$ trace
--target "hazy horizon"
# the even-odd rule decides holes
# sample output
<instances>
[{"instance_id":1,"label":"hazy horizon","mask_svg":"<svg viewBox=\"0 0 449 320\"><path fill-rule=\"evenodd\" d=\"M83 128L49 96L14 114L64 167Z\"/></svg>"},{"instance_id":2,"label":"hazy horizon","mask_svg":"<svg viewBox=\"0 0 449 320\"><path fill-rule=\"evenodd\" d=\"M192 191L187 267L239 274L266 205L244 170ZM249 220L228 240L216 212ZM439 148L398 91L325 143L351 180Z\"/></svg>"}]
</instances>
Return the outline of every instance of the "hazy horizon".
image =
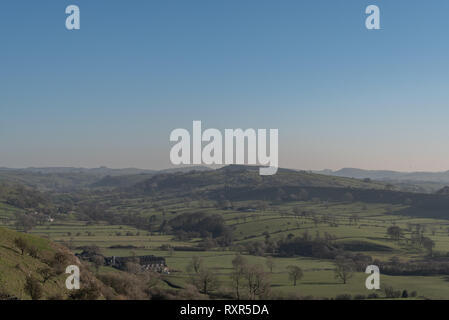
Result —
<instances>
[{"instance_id":1,"label":"hazy horizon","mask_svg":"<svg viewBox=\"0 0 449 320\"><path fill-rule=\"evenodd\" d=\"M177 166L173 165L168 167L154 168L150 167L146 168L140 167L134 167L130 166L126 167L111 167L102 165L98 166L90 167L66 166L38 166L16 167L4 166L0 165L0 169L24 170L25 169L46 169L59 168L88 169L86 170L94 169L107 168L105 169L120 170L131 169L138 170L159 171L175 169L191 168L198 167L205 167L211 169L217 169L228 166L226 165L219 165L215 166L205 165L189 165ZM352 169L368 171L390 171L402 173L413 173L417 172L436 173L445 172L449 171L449 170L435 171L424 170L412 171L386 170L388 169L371 169L351 167L344 167L336 169L323 168L321 169L307 169L303 168L283 167L278 167L281 169L286 169L302 171L313 171L315 172L320 171L324 172L328 170L334 172L345 169ZM252 166L250 165L243 165L246 166Z\"/></svg>"}]
</instances>

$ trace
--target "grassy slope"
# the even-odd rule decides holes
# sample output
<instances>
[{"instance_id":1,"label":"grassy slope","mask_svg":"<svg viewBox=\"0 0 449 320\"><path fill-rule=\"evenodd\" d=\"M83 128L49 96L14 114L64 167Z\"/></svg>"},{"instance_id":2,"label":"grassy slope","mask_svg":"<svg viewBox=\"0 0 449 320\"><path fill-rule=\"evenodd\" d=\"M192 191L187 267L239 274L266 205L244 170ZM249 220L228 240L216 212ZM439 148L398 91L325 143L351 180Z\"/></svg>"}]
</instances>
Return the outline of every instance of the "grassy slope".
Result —
<instances>
[{"instance_id":1,"label":"grassy slope","mask_svg":"<svg viewBox=\"0 0 449 320\"><path fill-rule=\"evenodd\" d=\"M5 228L0 227L0 285L8 294L13 295L21 299L31 299L23 290L25 284L27 273L40 280L43 278L38 274L38 269L47 266L39 259L33 258L26 254L22 255L14 245L14 239L20 237L24 239L31 245L39 249L39 257L51 257L56 251L58 247L46 239L31 235L19 233ZM53 295L65 293L65 274L49 280L43 285L45 299Z\"/></svg>"}]
</instances>

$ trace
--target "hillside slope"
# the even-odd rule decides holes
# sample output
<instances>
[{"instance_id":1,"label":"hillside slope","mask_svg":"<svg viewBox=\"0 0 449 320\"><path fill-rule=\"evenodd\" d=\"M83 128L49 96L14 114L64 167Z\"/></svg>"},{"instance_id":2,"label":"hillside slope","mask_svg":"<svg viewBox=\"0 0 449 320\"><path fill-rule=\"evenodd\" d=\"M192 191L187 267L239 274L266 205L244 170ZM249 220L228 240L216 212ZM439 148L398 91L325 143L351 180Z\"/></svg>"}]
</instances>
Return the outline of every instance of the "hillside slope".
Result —
<instances>
[{"instance_id":1,"label":"hillside slope","mask_svg":"<svg viewBox=\"0 0 449 320\"><path fill-rule=\"evenodd\" d=\"M97 298L102 298L102 285L90 272L81 265L79 260L67 249L52 242L46 239L32 235L20 233L6 228L0 227L0 299L13 299L28 300L32 298L28 290L26 288L27 278L33 279L41 289L41 293L37 299L67 299L71 293L66 289L65 284L66 279L69 275L64 273L66 266L74 264L80 266L81 272L81 283L86 285L86 287L95 284L98 294ZM17 239L22 239L27 246L22 255L20 247L16 242ZM47 274L51 274L47 280L45 274Z\"/></svg>"}]
</instances>

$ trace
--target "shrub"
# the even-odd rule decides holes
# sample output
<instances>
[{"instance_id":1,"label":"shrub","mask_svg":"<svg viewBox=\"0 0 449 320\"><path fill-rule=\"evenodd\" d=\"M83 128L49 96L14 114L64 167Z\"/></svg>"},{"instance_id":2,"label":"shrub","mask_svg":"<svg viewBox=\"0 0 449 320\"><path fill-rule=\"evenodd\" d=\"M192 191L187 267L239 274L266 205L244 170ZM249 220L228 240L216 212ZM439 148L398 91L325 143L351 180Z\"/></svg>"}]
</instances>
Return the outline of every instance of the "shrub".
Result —
<instances>
[{"instance_id":1,"label":"shrub","mask_svg":"<svg viewBox=\"0 0 449 320\"><path fill-rule=\"evenodd\" d=\"M93 283L89 283L84 287L78 290L74 290L74 292L69 295L69 299L72 300L96 300L100 297L101 293L100 289L97 284Z\"/></svg>"},{"instance_id":2,"label":"shrub","mask_svg":"<svg viewBox=\"0 0 449 320\"><path fill-rule=\"evenodd\" d=\"M59 301L64 300L64 298L62 294L58 293L55 294L48 297L48 300L52 300Z\"/></svg>"},{"instance_id":3,"label":"shrub","mask_svg":"<svg viewBox=\"0 0 449 320\"><path fill-rule=\"evenodd\" d=\"M58 275L64 273L66 269L67 265L67 263L69 260L69 256L65 253L61 251L57 252L56 252L49 264L55 271Z\"/></svg>"},{"instance_id":4,"label":"shrub","mask_svg":"<svg viewBox=\"0 0 449 320\"><path fill-rule=\"evenodd\" d=\"M35 246L31 246L27 248L27 251L30 256L37 259L39 256L39 251Z\"/></svg>"},{"instance_id":5,"label":"shrub","mask_svg":"<svg viewBox=\"0 0 449 320\"><path fill-rule=\"evenodd\" d=\"M401 297L401 291L399 290L394 290L394 288L390 286L386 286L384 289L385 294L387 298L397 298Z\"/></svg>"},{"instance_id":6,"label":"shrub","mask_svg":"<svg viewBox=\"0 0 449 320\"><path fill-rule=\"evenodd\" d=\"M40 275L41 275L43 279L43 283L45 283L52 278L56 276L56 272L52 269L48 267L44 267L37 270Z\"/></svg>"},{"instance_id":7,"label":"shrub","mask_svg":"<svg viewBox=\"0 0 449 320\"><path fill-rule=\"evenodd\" d=\"M336 296L335 300L351 300L352 298L353 297L349 294L340 294Z\"/></svg>"},{"instance_id":8,"label":"shrub","mask_svg":"<svg viewBox=\"0 0 449 320\"><path fill-rule=\"evenodd\" d=\"M32 300L38 300L42 298L43 292L42 286L37 279L31 276L27 276L25 286L24 288L27 293L31 296Z\"/></svg>"},{"instance_id":9,"label":"shrub","mask_svg":"<svg viewBox=\"0 0 449 320\"><path fill-rule=\"evenodd\" d=\"M372 293L368 295L367 298L370 299L375 299L379 298L379 295L376 293Z\"/></svg>"},{"instance_id":10,"label":"shrub","mask_svg":"<svg viewBox=\"0 0 449 320\"><path fill-rule=\"evenodd\" d=\"M0 282L0 301L3 300L9 300L11 296L9 294L4 288L3 289Z\"/></svg>"},{"instance_id":11,"label":"shrub","mask_svg":"<svg viewBox=\"0 0 449 320\"><path fill-rule=\"evenodd\" d=\"M109 274L98 275L100 279L105 285L109 286L115 290L119 294L128 298L135 300L148 299L149 295L145 292L149 289L146 282L134 275L123 273L113 273Z\"/></svg>"},{"instance_id":12,"label":"shrub","mask_svg":"<svg viewBox=\"0 0 449 320\"><path fill-rule=\"evenodd\" d=\"M19 237L14 239L14 245L20 250L22 255L24 255L25 250L28 248L28 243L22 238Z\"/></svg>"}]
</instances>

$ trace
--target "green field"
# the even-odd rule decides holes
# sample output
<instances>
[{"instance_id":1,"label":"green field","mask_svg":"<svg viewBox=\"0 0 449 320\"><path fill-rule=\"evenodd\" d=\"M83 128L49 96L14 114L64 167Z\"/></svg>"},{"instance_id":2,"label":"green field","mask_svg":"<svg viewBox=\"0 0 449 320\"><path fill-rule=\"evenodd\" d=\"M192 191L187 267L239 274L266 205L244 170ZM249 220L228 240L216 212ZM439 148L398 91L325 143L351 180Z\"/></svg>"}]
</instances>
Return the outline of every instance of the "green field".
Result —
<instances>
[{"instance_id":1,"label":"green field","mask_svg":"<svg viewBox=\"0 0 449 320\"><path fill-rule=\"evenodd\" d=\"M426 234L436 242L435 251L449 252L448 221L444 220L412 218L395 214L404 207L385 204L343 203L318 203L310 202L294 202L283 205L271 206L265 210L258 210L249 213L230 210L219 210L213 207L207 207L207 203L192 204L182 212L200 210L223 215L226 222L232 229L235 237L234 247L253 241L263 241L267 233L274 239L280 239L289 235L301 236L305 231L312 235L328 233L334 235L339 243L352 243L373 246L373 251L359 251L385 261L395 256L404 262L424 256L423 250L415 248L406 240L408 233L404 232L402 241L393 241L387 236L386 229L393 224L406 230L409 223L426 225ZM169 251L163 246L182 247L196 247L198 239L187 241L175 241L172 235L163 235L123 225L110 225L106 223L88 223L80 221L54 221L34 228L31 233L65 244L75 251L80 251L80 247L95 245L100 247L105 256L157 255L165 257L172 273L165 276L173 285L184 287L190 283L191 274L185 270L193 256L202 257L205 266L212 270L219 278L223 288L230 286L231 261L238 252L229 248L197 252L191 251ZM284 258L274 257L275 265L272 274L266 265L266 257L245 255L249 263L262 265L269 275L273 292L283 295L293 293L297 295L321 298L332 298L342 293L366 295L371 293L364 285L367 275L359 272L345 285L334 277L334 263L330 260L301 257ZM449 287L445 276L393 276L381 275L381 284L410 292L416 291L421 298L441 299L449 296ZM288 265L296 265L302 268L304 275L295 288L289 279L287 269ZM293 213L293 209L298 207L307 212L311 212L312 216L298 216ZM179 204L165 205L165 211L175 211L180 215ZM357 223L349 220L354 214L358 215ZM246 206L249 202L241 202L238 206ZM1 210L3 215L8 215L8 210ZM124 246L121 248L111 248L111 246ZM329 221L335 224L331 226Z\"/></svg>"}]
</instances>

